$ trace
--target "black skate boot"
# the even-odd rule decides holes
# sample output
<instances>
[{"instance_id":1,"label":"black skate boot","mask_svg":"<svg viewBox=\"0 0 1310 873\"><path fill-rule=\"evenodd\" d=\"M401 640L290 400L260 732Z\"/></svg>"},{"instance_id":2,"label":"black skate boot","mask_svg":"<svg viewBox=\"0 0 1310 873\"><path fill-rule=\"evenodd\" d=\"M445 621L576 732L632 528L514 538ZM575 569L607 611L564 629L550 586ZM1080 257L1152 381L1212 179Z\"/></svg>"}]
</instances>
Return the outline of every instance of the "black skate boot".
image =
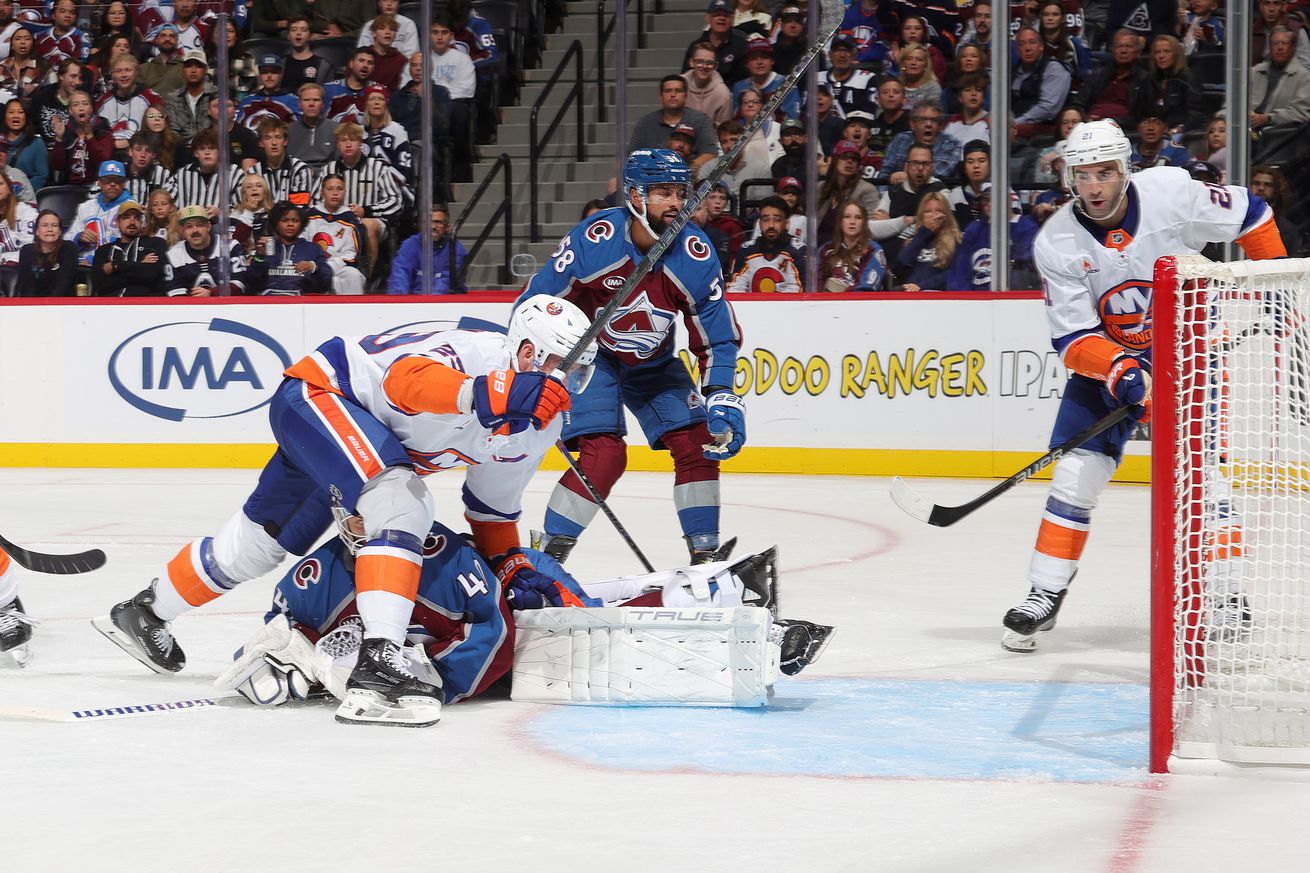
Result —
<instances>
[{"instance_id":1,"label":"black skate boot","mask_svg":"<svg viewBox=\"0 0 1310 873\"><path fill-rule=\"evenodd\" d=\"M20 599L16 597L8 604L0 608L0 651L10 656L19 667L26 666L30 658L29 642L32 636L32 626L37 622L26 614Z\"/></svg>"},{"instance_id":2,"label":"black skate boot","mask_svg":"<svg viewBox=\"0 0 1310 873\"><path fill-rule=\"evenodd\" d=\"M442 697L440 688L413 676L400 645L382 638L365 638L360 648L356 665L347 682L345 695L335 714L336 721L349 724L374 724L390 726L426 727L439 722Z\"/></svg>"},{"instance_id":3,"label":"black skate boot","mask_svg":"<svg viewBox=\"0 0 1310 873\"><path fill-rule=\"evenodd\" d=\"M153 585L129 599L112 607L110 615L92 619L93 626L112 642L156 673L176 673L183 669L186 663L185 655L170 630L170 623L160 619L152 609L156 599Z\"/></svg>"},{"instance_id":4,"label":"black skate boot","mask_svg":"<svg viewBox=\"0 0 1310 873\"><path fill-rule=\"evenodd\" d=\"M540 531L531 531L530 538L531 547L537 550L542 551L549 555L563 566L577 542L577 538L564 535L550 535Z\"/></svg>"},{"instance_id":5,"label":"black skate boot","mask_svg":"<svg viewBox=\"0 0 1310 873\"><path fill-rule=\"evenodd\" d=\"M777 546L765 551L741 560L731 566L728 570L742 583L742 605L768 608L777 617L778 609Z\"/></svg>"},{"instance_id":6,"label":"black skate boot","mask_svg":"<svg viewBox=\"0 0 1310 873\"><path fill-rule=\"evenodd\" d=\"M1007 631L1002 640L1002 647L1008 651L1026 653L1034 651L1036 647L1035 634L1055 628L1058 613L1068 589L1054 593L1033 586L1023 602L1007 612L1003 619L1003 624Z\"/></svg>"},{"instance_id":7,"label":"black skate boot","mask_svg":"<svg viewBox=\"0 0 1310 873\"><path fill-rule=\"evenodd\" d=\"M691 565L700 565L728 560L737 542L737 538L734 537L721 545L714 548L699 547L693 543L691 537L683 536L689 550Z\"/></svg>"},{"instance_id":8,"label":"black skate boot","mask_svg":"<svg viewBox=\"0 0 1310 873\"><path fill-rule=\"evenodd\" d=\"M770 636L781 647L780 668L782 673L790 676L798 674L810 664L818 660L830 641L835 628L801 620L789 620L779 619L774 621Z\"/></svg>"}]
</instances>

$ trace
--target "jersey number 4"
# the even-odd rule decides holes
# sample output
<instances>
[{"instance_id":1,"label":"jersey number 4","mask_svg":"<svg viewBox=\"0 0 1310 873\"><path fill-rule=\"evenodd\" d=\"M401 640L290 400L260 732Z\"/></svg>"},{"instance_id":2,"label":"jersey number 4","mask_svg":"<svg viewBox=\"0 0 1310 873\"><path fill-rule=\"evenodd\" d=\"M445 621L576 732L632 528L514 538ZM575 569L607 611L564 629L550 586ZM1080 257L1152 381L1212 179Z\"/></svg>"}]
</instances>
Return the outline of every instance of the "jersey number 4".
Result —
<instances>
[{"instance_id":1,"label":"jersey number 4","mask_svg":"<svg viewBox=\"0 0 1310 873\"><path fill-rule=\"evenodd\" d=\"M462 573L458 574L457 579L470 599L480 594L489 594L486 582L482 575L481 570L475 567L468 573Z\"/></svg>"}]
</instances>

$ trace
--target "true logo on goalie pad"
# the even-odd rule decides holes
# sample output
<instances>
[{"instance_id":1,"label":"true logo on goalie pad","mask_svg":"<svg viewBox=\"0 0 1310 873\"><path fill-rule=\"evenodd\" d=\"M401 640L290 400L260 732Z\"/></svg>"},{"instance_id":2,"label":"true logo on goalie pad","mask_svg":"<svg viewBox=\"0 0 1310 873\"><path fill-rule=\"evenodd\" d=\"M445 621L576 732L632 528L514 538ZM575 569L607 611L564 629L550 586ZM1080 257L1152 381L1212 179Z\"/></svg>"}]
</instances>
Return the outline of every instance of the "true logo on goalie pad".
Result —
<instances>
[{"instance_id":1,"label":"true logo on goalie pad","mask_svg":"<svg viewBox=\"0 0 1310 873\"><path fill-rule=\"evenodd\" d=\"M632 619L639 621L729 623L733 620L729 610L719 609L707 611L697 610L650 610L633 608L628 612Z\"/></svg>"}]
</instances>

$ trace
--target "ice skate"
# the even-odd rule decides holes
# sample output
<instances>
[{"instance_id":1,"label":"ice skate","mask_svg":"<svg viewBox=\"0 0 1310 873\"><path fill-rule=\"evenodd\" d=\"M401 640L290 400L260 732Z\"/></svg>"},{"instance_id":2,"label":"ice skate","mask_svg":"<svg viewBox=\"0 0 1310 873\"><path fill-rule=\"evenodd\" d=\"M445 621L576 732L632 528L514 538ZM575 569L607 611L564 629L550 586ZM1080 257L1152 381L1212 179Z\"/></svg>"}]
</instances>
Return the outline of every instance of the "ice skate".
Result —
<instances>
[{"instance_id":1,"label":"ice skate","mask_svg":"<svg viewBox=\"0 0 1310 873\"><path fill-rule=\"evenodd\" d=\"M1210 620L1208 634L1210 640L1218 642L1236 642L1249 634L1252 624L1252 616L1248 600L1242 593L1227 594L1213 603L1210 609Z\"/></svg>"},{"instance_id":2,"label":"ice skate","mask_svg":"<svg viewBox=\"0 0 1310 873\"><path fill-rule=\"evenodd\" d=\"M742 586L741 598L744 605L768 608L777 618L778 588L777 563L777 550L776 546L765 551L741 560L731 566L729 570L740 582ZM729 543L729 549L736 540Z\"/></svg>"},{"instance_id":3,"label":"ice skate","mask_svg":"<svg viewBox=\"0 0 1310 873\"><path fill-rule=\"evenodd\" d=\"M150 669L158 673L175 673L183 669L186 663L185 655L170 630L170 623L159 619L152 609L155 599L155 590L151 587L141 591L131 599L115 605L108 616L93 618L91 624L107 638Z\"/></svg>"},{"instance_id":4,"label":"ice skate","mask_svg":"<svg viewBox=\"0 0 1310 873\"><path fill-rule=\"evenodd\" d=\"M781 647L780 668L782 673L789 676L797 675L809 665L817 661L831 640L835 628L801 620L778 619L774 621L770 636Z\"/></svg>"},{"instance_id":5,"label":"ice skate","mask_svg":"<svg viewBox=\"0 0 1310 873\"><path fill-rule=\"evenodd\" d=\"M545 553L549 555L559 563L564 564L577 543L577 538L564 535L550 535L540 531L531 531L530 538L530 544L532 548Z\"/></svg>"},{"instance_id":6,"label":"ice skate","mask_svg":"<svg viewBox=\"0 0 1310 873\"><path fill-rule=\"evenodd\" d=\"M31 655L29 642L32 636L32 628L37 622L25 613L20 599L15 597L10 603L0 608L0 652L8 656L20 667L25 667L31 659Z\"/></svg>"},{"instance_id":7,"label":"ice skate","mask_svg":"<svg viewBox=\"0 0 1310 873\"><path fill-rule=\"evenodd\" d=\"M688 547L691 565L699 565L728 560L738 541L735 537L716 547L709 547L701 546L694 542L692 537L684 537Z\"/></svg>"},{"instance_id":8,"label":"ice skate","mask_svg":"<svg viewBox=\"0 0 1310 873\"><path fill-rule=\"evenodd\" d=\"M440 688L415 677L408 664L401 646L383 638L368 638L363 640L355 667L347 683L344 697L336 712L335 719L341 723L412 727L427 727L439 722L442 696Z\"/></svg>"},{"instance_id":9,"label":"ice skate","mask_svg":"<svg viewBox=\"0 0 1310 873\"><path fill-rule=\"evenodd\" d=\"M1006 631L1001 642L1003 648L1008 651L1023 653L1033 652L1036 648L1036 633L1052 630L1056 623L1057 616L1068 589L1055 593L1033 587L1023 602L1007 612L1003 620Z\"/></svg>"}]
</instances>

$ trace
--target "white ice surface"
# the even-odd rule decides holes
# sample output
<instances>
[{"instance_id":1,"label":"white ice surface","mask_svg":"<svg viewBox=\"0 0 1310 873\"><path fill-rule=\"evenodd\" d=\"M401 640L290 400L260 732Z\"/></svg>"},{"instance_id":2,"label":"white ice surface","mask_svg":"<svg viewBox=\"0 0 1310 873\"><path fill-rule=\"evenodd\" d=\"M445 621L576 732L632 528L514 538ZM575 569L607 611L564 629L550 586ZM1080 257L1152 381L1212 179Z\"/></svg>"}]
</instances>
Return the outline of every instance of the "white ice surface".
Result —
<instances>
[{"instance_id":1,"label":"white ice surface","mask_svg":"<svg viewBox=\"0 0 1310 873\"><path fill-rule=\"evenodd\" d=\"M732 775L692 765L645 770L561 752L589 737L549 738L560 709L495 700L458 703L429 731L344 727L322 705L267 711L233 705L104 722L68 724L0 716L0 871L438 871L798 871L1177 873L1302 870L1310 863L1307 784L1196 776L1149 777L1143 759L1121 779L1063 782L1036 771L1028 779L929 777L932 753L896 764L910 775L782 776L787 749L756 762L733 730L668 730L671 710L659 710L664 735L652 739L676 759L680 750L716 748L743 765ZM1033 683L1034 689L1143 685L1147 677L1147 490L1111 487L1098 511L1086 560L1057 627L1034 655L1007 654L999 648L999 616L1026 592L1025 568L1045 494L1044 484L1024 485L949 530L931 529L896 510L881 478L725 476L724 529L749 549L780 544L784 613L839 626L824 659L788 688L794 696L806 680L950 680L986 709L989 683ZM96 634L87 621L145 585L185 541L212 532L238 507L255 479L254 471L0 470L5 505L0 530L12 541L49 551L104 547L110 564L92 575L64 578L23 573L19 588L29 611L40 619L29 669L0 668L0 714L28 706L53 712L200 698L266 609L273 579L257 580L175 622L190 665L178 676L153 675ZM630 473L619 486L613 506L658 567L685 559L669 496L671 477ZM634 572L637 564L600 517L569 562L580 579ZM987 486L979 481L915 481L930 499L962 503ZM442 519L458 525L458 474L430 478ZM540 519L554 475L540 474L529 491L524 528ZM901 719L914 734L915 701L908 696L868 719ZM570 725L613 724L613 711L569 710ZM966 737L976 708L964 704L948 715ZM850 738L825 738L820 724L810 725L816 746L850 747ZM1071 759L1099 754L1091 737L1066 749ZM641 732L645 716L624 714L626 729ZM942 755L968 754L967 738Z\"/></svg>"}]
</instances>

